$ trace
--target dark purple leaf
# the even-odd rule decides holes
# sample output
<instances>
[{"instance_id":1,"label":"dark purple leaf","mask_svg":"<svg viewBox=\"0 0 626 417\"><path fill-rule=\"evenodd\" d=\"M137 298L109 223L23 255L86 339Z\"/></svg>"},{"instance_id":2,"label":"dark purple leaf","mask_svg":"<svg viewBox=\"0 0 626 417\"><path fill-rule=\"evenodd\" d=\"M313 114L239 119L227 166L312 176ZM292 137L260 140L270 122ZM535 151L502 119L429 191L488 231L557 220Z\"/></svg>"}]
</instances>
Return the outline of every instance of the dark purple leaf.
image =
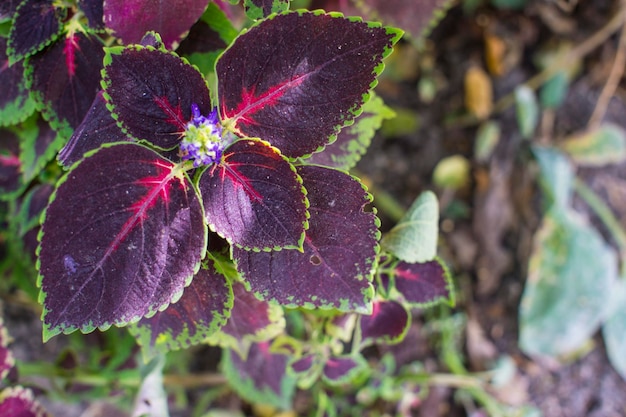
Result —
<instances>
[{"instance_id":1,"label":"dark purple leaf","mask_svg":"<svg viewBox=\"0 0 626 417\"><path fill-rule=\"evenodd\" d=\"M188 177L178 167L146 147L135 144L117 144L105 146L76 165L62 178L44 217L39 254L41 300L44 306L44 338L48 339L61 332L68 333L77 329L88 333L96 328L105 329L113 324L122 326L163 309L174 299L178 298L197 270L206 250L206 232L200 200Z\"/></svg>"},{"instance_id":2,"label":"dark purple leaf","mask_svg":"<svg viewBox=\"0 0 626 417\"><path fill-rule=\"evenodd\" d=\"M238 30L233 27L233 23L227 18L225 14L215 3L211 2L202 16L200 20L193 25L189 33L179 46L176 51L179 55L183 55L189 60L191 64L196 65L203 74L207 74L214 71L216 59L223 51L235 38L238 34Z\"/></svg>"},{"instance_id":3,"label":"dark purple leaf","mask_svg":"<svg viewBox=\"0 0 626 417\"><path fill-rule=\"evenodd\" d=\"M25 85L24 72L23 64L20 61L9 66L8 59L6 52L7 42L6 38L0 36L0 84L3 88L0 88L0 126L8 126L22 121L34 111L34 101L30 99L29 92Z\"/></svg>"},{"instance_id":4,"label":"dark purple leaf","mask_svg":"<svg viewBox=\"0 0 626 417\"><path fill-rule=\"evenodd\" d=\"M66 167L70 166L81 159L86 152L96 149L106 143L118 142L131 140L117 125L106 106L106 102L101 91L96 96L90 108L82 122L75 130L70 139L58 155L58 161Z\"/></svg>"},{"instance_id":5,"label":"dark purple leaf","mask_svg":"<svg viewBox=\"0 0 626 417\"><path fill-rule=\"evenodd\" d=\"M6 129L0 128L0 200L5 200L10 198L21 189L22 185L21 172L21 162L19 158L19 138L13 132Z\"/></svg>"},{"instance_id":6,"label":"dark purple leaf","mask_svg":"<svg viewBox=\"0 0 626 417\"><path fill-rule=\"evenodd\" d=\"M153 31L160 33L166 47L170 49L181 40L183 36L200 17L208 4L210 0L171 0L167 1L159 0L107 0L104 4L104 22L107 28L111 29L118 38L125 44L139 43L146 32Z\"/></svg>"},{"instance_id":7,"label":"dark purple leaf","mask_svg":"<svg viewBox=\"0 0 626 417\"><path fill-rule=\"evenodd\" d=\"M195 23L191 28L188 34L180 44L176 51L179 55L187 55L195 53L201 53L216 52L225 49L234 38L231 34L236 31L232 26L221 10L214 3L210 3L205 13L200 20ZM219 20L220 25L215 25L215 20ZM210 15L205 18L208 13Z\"/></svg>"},{"instance_id":8,"label":"dark purple leaf","mask_svg":"<svg viewBox=\"0 0 626 417\"><path fill-rule=\"evenodd\" d=\"M362 371L367 365L363 357L359 355L355 355L351 356L332 356L327 360L322 373L323 378L329 383L334 385L348 383Z\"/></svg>"},{"instance_id":9,"label":"dark purple leaf","mask_svg":"<svg viewBox=\"0 0 626 417\"><path fill-rule=\"evenodd\" d=\"M305 373L311 370L315 362L317 355L312 354L309 354L291 363L291 367L295 373Z\"/></svg>"},{"instance_id":10,"label":"dark purple leaf","mask_svg":"<svg viewBox=\"0 0 626 417\"><path fill-rule=\"evenodd\" d=\"M397 343L401 341L408 330L411 321L411 317L409 313L403 305L395 301L384 301L380 300L373 303L373 310L371 315L362 315L360 318L360 326L362 338L365 342L373 342Z\"/></svg>"},{"instance_id":11,"label":"dark purple leaf","mask_svg":"<svg viewBox=\"0 0 626 417\"><path fill-rule=\"evenodd\" d=\"M290 356L282 353L276 353L272 351L269 342L252 343L246 359L242 359L236 352L228 349L224 350L222 365L223 371L231 386L239 395L251 402L270 404L276 407L286 409L290 407L295 387L295 380L287 372L287 366Z\"/></svg>"},{"instance_id":12,"label":"dark purple leaf","mask_svg":"<svg viewBox=\"0 0 626 417\"><path fill-rule=\"evenodd\" d=\"M93 29L98 30L104 29L103 12L103 0L79 0L78 3L79 7L84 14L87 18L89 26Z\"/></svg>"},{"instance_id":13,"label":"dark purple leaf","mask_svg":"<svg viewBox=\"0 0 626 417\"><path fill-rule=\"evenodd\" d=\"M213 230L233 244L246 248L271 249L288 247L300 248L307 224L307 201L301 180L290 163L274 148L259 140L247 139L235 142L225 150L222 162L208 169L202 176L199 182L199 187L203 200L208 224Z\"/></svg>"},{"instance_id":14,"label":"dark purple leaf","mask_svg":"<svg viewBox=\"0 0 626 417\"><path fill-rule=\"evenodd\" d=\"M176 51L179 55L186 55L198 52L212 52L225 49L227 45L221 37L219 33L210 27L209 24L203 21L198 21L191 29L188 35Z\"/></svg>"},{"instance_id":15,"label":"dark purple leaf","mask_svg":"<svg viewBox=\"0 0 626 417\"><path fill-rule=\"evenodd\" d=\"M20 386L6 388L0 392L0 415L10 417L51 417L34 397L34 396L31 390Z\"/></svg>"},{"instance_id":16,"label":"dark purple leaf","mask_svg":"<svg viewBox=\"0 0 626 417\"><path fill-rule=\"evenodd\" d=\"M304 251L288 250L269 252L252 252L233 247L233 255L238 269L255 293L269 300L274 300L283 305L310 308L332 308L346 311L369 312L373 290L371 282L376 257L379 234L378 221L374 213L365 211L364 207L372 200L358 180L342 172L318 166L300 166L297 171L302 177L310 204L309 228L304 243Z\"/></svg>"},{"instance_id":17,"label":"dark purple leaf","mask_svg":"<svg viewBox=\"0 0 626 417\"><path fill-rule=\"evenodd\" d=\"M223 275L217 272L210 261L206 267L202 267L194 277L189 287L185 288L181 299L167 307L164 311L160 312L149 318L144 318L129 329L135 336L149 357L157 351L165 352L188 347L202 342L209 336L216 331L226 322L233 300L233 294L230 286Z\"/></svg>"},{"instance_id":18,"label":"dark purple leaf","mask_svg":"<svg viewBox=\"0 0 626 417\"><path fill-rule=\"evenodd\" d=\"M53 5L54 0L24 0L18 6L14 17L13 24L9 33L8 52L10 62L14 63L39 51L54 41L62 31L61 21L65 18L66 12L65 8L58 8Z\"/></svg>"},{"instance_id":19,"label":"dark purple leaf","mask_svg":"<svg viewBox=\"0 0 626 417\"><path fill-rule=\"evenodd\" d=\"M437 259L423 263L409 263L402 261L398 262L394 269L393 280L395 289L400 293L403 299L411 305L422 306L434 304L440 302L454 303L451 278L446 268L442 262Z\"/></svg>"},{"instance_id":20,"label":"dark purple leaf","mask_svg":"<svg viewBox=\"0 0 626 417\"><path fill-rule=\"evenodd\" d=\"M150 47L136 46L122 48L118 47L108 49L105 61L104 80L105 84L105 97L112 107L112 112L122 130L137 140L144 140L164 149L173 148L180 140L187 124L192 118L191 106L195 103L204 116L211 111L209 92L203 77L198 71L175 54Z\"/></svg>"},{"instance_id":21,"label":"dark purple leaf","mask_svg":"<svg viewBox=\"0 0 626 417\"><path fill-rule=\"evenodd\" d=\"M289 8L289 0L244 0L244 5L246 14L249 18L254 20L263 18L268 16L273 13L277 13L287 11Z\"/></svg>"},{"instance_id":22,"label":"dark purple leaf","mask_svg":"<svg viewBox=\"0 0 626 417\"><path fill-rule=\"evenodd\" d=\"M279 307L257 299L251 292L246 291L242 283L234 282L232 286L233 289L234 299L230 317L214 340L218 344L223 347L229 347L242 353L246 351L252 341L257 342L266 341L273 337L277 336L284 328L285 324L281 308Z\"/></svg>"},{"instance_id":23,"label":"dark purple leaf","mask_svg":"<svg viewBox=\"0 0 626 417\"><path fill-rule=\"evenodd\" d=\"M341 127L352 122L367 97L367 93L376 83L376 77L382 70L382 59L391 52L391 48L401 35L399 31L378 25L316 12L295 12L278 15L259 23L237 38L217 62L218 90L221 116L224 124L245 136L262 138L278 148L288 157L298 157L312 152L328 143Z\"/></svg>"},{"instance_id":24,"label":"dark purple leaf","mask_svg":"<svg viewBox=\"0 0 626 417\"><path fill-rule=\"evenodd\" d=\"M61 132L62 136L68 139L72 132L83 120L100 88L100 74L104 53L100 39L81 33L71 35L29 59L28 63L31 89L38 104L43 107L42 113L54 129Z\"/></svg>"},{"instance_id":25,"label":"dark purple leaf","mask_svg":"<svg viewBox=\"0 0 626 417\"><path fill-rule=\"evenodd\" d=\"M3 321L0 317L0 381L4 380L8 374L10 370L14 367L15 363L15 359L11 351L8 346L10 339L6 328Z\"/></svg>"}]
</instances>

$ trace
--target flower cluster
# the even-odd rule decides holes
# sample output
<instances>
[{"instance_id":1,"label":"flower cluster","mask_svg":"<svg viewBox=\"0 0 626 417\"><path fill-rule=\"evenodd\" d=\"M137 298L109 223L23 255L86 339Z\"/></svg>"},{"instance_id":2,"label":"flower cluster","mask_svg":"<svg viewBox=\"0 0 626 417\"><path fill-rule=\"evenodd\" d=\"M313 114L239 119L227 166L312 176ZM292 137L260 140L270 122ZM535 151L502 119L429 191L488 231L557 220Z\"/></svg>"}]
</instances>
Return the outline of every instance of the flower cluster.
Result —
<instances>
[{"instance_id":1,"label":"flower cluster","mask_svg":"<svg viewBox=\"0 0 626 417\"><path fill-rule=\"evenodd\" d=\"M183 160L193 160L193 166L198 167L202 165L209 165L221 160L224 145L222 139L222 128L219 122L217 108L213 109L208 116L201 115L199 108L195 103L191 106L193 119L187 124L183 139L180 145L180 154Z\"/></svg>"}]
</instances>

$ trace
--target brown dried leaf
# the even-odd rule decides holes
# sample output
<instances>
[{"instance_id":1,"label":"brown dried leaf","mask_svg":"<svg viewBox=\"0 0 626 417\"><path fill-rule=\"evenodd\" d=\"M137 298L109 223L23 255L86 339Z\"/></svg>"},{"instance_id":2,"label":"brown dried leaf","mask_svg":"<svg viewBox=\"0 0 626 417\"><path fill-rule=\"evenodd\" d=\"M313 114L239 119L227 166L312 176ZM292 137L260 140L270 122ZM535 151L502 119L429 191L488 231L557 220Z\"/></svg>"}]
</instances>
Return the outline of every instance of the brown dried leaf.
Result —
<instances>
[{"instance_id":1,"label":"brown dried leaf","mask_svg":"<svg viewBox=\"0 0 626 417\"><path fill-rule=\"evenodd\" d=\"M491 113L493 106L493 90L491 80L487 73L481 67L473 66L468 69L465 75L464 83L465 95L465 103L466 109L478 119L483 120L487 118Z\"/></svg>"}]
</instances>

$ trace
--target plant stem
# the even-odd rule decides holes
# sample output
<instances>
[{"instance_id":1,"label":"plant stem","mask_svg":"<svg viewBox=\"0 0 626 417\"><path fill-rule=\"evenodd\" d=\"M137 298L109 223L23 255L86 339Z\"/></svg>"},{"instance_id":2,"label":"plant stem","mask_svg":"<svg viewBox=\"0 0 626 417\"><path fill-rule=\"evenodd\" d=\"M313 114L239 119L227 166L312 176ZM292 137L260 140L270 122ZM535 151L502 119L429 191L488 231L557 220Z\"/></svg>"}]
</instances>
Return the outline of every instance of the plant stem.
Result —
<instances>
[{"instance_id":1,"label":"plant stem","mask_svg":"<svg viewBox=\"0 0 626 417\"><path fill-rule=\"evenodd\" d=\"M626 64L626 24L623 23L626 19L626 1L622 0L621 3L620 15L622 16L622 29L617 50L615 56L613 64L608 78L597 101L594 111L588 123L588 129L597 128L602 121L607 109L611 98L614 94L624 73L624 68Z\"/></svg>"},{"instance_id":2,"label":"plant stem","mask_svg":"<svg viewBox=\"0 0 626 417\"><path fill-rule=\"evenodd\" d=\"M136 369L123 370L112 373L103 373L75 370L67 370L59 368L52 363L42 362L20 362L17 364L20 376L29 377L59 378L81 384L93 386L105 386L116 384L125 388L138 388L141 384L141 379L140 372ZM226 380L222 374L207 373L205 374L165 374L163 378L164 384L166 386L182 388L193 388L213 386L225 384Z\"/></svg>"}]
</instances>

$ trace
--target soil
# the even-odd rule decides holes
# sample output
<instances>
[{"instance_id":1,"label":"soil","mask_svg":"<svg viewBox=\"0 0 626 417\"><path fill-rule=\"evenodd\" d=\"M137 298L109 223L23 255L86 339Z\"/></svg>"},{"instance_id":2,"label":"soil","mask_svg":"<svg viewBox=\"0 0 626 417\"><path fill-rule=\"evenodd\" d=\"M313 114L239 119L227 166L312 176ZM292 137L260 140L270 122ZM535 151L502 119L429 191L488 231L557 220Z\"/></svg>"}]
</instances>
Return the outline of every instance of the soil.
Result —
<instances>
[{"instance_id":1,"label":"soil","mask_svg":"<svg viewBox=\"0 0 626 417\"><path fill-rule=\"evenodd\" d=\"M375 141L358 167L372 179L376 188L390 192L405 208L425 189L437 189L442 206L442 253L454 272L460 294L457 310L466 313L468 322L464 343L469 368L478 372L501 355L512 357L519 370L515 382L497 395L510 404L533 404L547 417L626 416L626 383L609 364L600 335L594 338L590 351L564 362L526 356L518 347L518 308L524 285L533 236L541 220L541 195L537 187L536 170L529 157L528 143L519 133L514 109L510 106L491 119L500 123L502 136L491 158L485 162L478 162L473 152L478 123L468 123L454 116L464 113L464 76L470 66L488 67L485 49L485 36L495 36L506 44L507 55L501 58L507 69L500 75L490 74L495 102L512 93L513 89L538 73L534 58L539 51L554 43L567 41L574 45L583 42L604 25L615 12L616 1L569 2L574 8L569 12L549 1L530 1L523 10L508 11L486 8L470 15L463 13L461 7L454 7L431 34L427 48L440 88L432 102L426 103L418 97L418 79L408 76L400 82L384 80L378 90L388 104L415 112L419 125L415 131ZM584 129L594 110L616 52L618 36L613 36L585 58L562 106L553 114L545 114L534 142L553 143L565 135ZM451 196L432 183L433 168L442 158L460 154L471 160L471 182ZM579 175L601 193L602 184L624 178L624 168L620 165L580 171ZM603 120L626 127L624 91L621 86L612 97ZM450 400L450 393L437 390L419 415L450 415L450 408L440 406ZM604 227L577 201L576 208L586 214L599 229ZM413 64L424 77L424 59L421 55ZM452 206L460 204L466 208L464 216L456 216ZM613 208L620 218L624 205ZM557 23L548 18L554 13L560 19ZM383 225L393 224L393 219L384 219Z\"/></svg>"},{"instance_id":2,"label":"soil","mask_svg":"<svg viewBox=\"0 0 626 417\"><path fill-rule=\"evenodd\" d=\"M454 312L465 315L467 322L461 346L469 371L483 371L503 356L511 358L516 366L516 376L510 384L493 392L504 404L536 406L547 417L601 417L626 416L626 383L609 364L600 335L596 335L587 351L564 362L526 356L518 347L518 308L524 285L533 236L541 220L541 196L536 183L536 169L529 156L529 142L520 135L513 107L508 106L491 118L500 124L502 136L491 157L485 161L477 161L473 150L479 123L466 117L464 77L471 66L485 70L493 87L493 102L511 94L514 88L539 72L535 59L539 51L561 42L570 48L587 40L610 20L618 6L618 1L533 0L520 10L504 10L485 6L472 13L464 13L461 6L454 6L429 36L426 46L418 52L409 42L399 45L397 53L390 59L377 91L392 108L416 124L409 132L392 123L386 125L356 168L367 180L375 197L384 191L403 208L407 208L423 190L437 191L442 208L440 253L454 274L458 295ZM613 35L582 59L579 70L562 106L552 114L545 114L534 141L548 143L585 127L595 108L618 48L618 35ZM4 303L5 317L16 355L23 360L54 358L63 346L42 343L38 313L18 305ZM434 371L445 372L446 368L426 337L419 336L425 321L418 311L415 326L403 344L394 348L402 362L423 361ZM413 413L417 416L480 416L483 411L466 408L450 388L436 387ZM439 161L451 155L461 155L471 162L471 178L465 186L453 192L440 189L433 183L432 174ZM53 415L70 417L115 415L115 410L102 410L103 404L63 406L46 402ZM626 127L626 98L623 81L612 98L604 119ZM503 67L499 75L489 72L485 49L487 34L505 44L505 53L494 60ZM626 180L626 169L614 167L583 172L582 176L594 187L602 187L602 176ZM192 361L195 369L214 369L213 352L198 348ZM431 100L419 95L420 82L427 78L432 81L436 91ZM387 231L397 221L390 212L380 209L382 228ZM616 208L625 219L626 213L623 205ZM240 402L233 401L231 407L240 407ZM584 204L577 208L588 214Z\"/></svg>"}]
</instances>

